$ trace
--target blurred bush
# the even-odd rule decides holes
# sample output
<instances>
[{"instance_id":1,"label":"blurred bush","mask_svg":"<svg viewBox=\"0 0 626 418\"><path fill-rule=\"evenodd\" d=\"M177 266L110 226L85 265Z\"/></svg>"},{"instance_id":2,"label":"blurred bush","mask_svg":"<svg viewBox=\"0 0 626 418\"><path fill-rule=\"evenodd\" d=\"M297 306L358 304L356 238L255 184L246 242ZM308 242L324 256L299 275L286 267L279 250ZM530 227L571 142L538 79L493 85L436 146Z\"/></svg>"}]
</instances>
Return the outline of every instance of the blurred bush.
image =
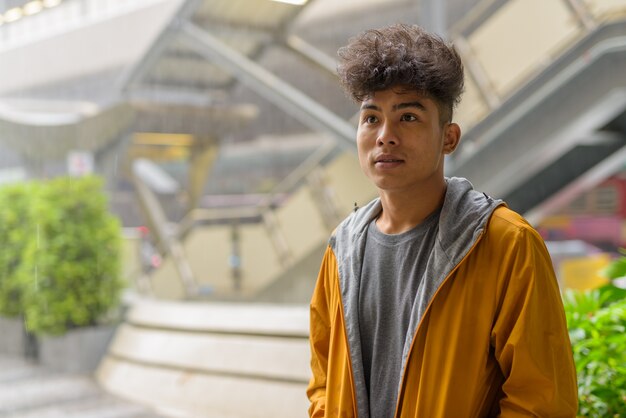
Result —
<instances>
[{"instance_id":1,"label":"blurred bush","mask_svg":"<svg viewBox=\"0 0 626 418\"><path fill-rule=\"evenodd\" d=\"M586 417L626 417L626 291L611 284L595 290L583 292L569 290L564 295L564 304L577 372L579 396L579 415ZM624 275L619 273L621 266L626 267L623 257L612 263L605 272L610 279L616 279Z\"/></svg>"},{"instance_id":2,"label":"blurred bush","mask_svg":"<svg viewBox=\"0 0 626 418\"><path fill-rule=\"evenodd\" d=\"M18 317L22 312L22 294L20 285L16 278L16 273L22 264L25 248L34 231L28 230L34 225L29 219L29 209L31 201L37 197L39 183L28 183L27 184L11 185L0 188L0 240L2 251L0 251L0 315L11 317Z\"/></svg>"},{"instance_id":3,"label":"blurred bush","mask_svg":"<svg viewBox=\"0 0 626 418\"><path fill-rule=\"evenodd\" d=\"M121 291L124 285L120 277L120 257L121 239L120 226L116 218L109 213L101 179L94 177L62 178L16 185L0 189L0 223L0 238L3 250L9 253L0 257L0 315L23 315L27 330L35 334L60 335L73 328L96 325L114 308L119 305Z\"/></svg>"}]
</instances>

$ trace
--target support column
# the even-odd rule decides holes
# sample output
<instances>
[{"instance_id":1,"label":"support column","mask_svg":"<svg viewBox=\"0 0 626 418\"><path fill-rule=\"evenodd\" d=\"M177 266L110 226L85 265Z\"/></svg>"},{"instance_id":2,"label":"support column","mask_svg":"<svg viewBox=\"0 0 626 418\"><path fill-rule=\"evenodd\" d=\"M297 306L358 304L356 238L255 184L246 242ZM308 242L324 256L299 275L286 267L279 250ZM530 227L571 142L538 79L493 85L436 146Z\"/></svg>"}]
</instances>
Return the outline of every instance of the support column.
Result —
<instances>
[{"instance_id":1,"label":"support column","mask_svg":"<svg viewBox=\"0 0 626 418\"><path fill-rule=\"evenodd\" d=\"M446 14L447 8L447 0L422 0L420 4L419 19L420 26L424 27L428 31L433 32L446 39L447 31L447 18Z\"/></svg>"},{"instance_id":2,"label":"support column","mask_svg":"<svg viewBox=\"0 0 626 418\"><path fill-rule=\"evenodd\" d=\"M203 192L208 179L208 173L217 158L219 146L216 140L209 138L196 139L190 151L189 164L188 187L188 201L187 214L199 207Z\"/></svg>"}]
</instances>

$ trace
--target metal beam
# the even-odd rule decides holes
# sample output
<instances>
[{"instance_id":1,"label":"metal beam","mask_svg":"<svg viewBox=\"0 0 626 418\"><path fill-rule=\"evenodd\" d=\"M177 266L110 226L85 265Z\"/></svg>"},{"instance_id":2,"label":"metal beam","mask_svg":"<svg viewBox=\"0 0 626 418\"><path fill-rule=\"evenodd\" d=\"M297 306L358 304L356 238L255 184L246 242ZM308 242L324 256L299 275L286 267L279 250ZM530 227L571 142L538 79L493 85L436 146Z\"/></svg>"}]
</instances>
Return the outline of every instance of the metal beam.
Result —
<instances>
[{"instance_id":1,"label":"metal beam","mask_svg":"<svg viewBox=\"0 0 626 418\"><path fill-rule=\"evenodd\" d=\"M598 25L588 5L584 1L580 0L564 0L566 6L570 8L582 26L589 32L595 29Z\"/></svg>"},{"instance_id":2,"label":"metal beam","mask_svg":"<svg viewBox=\"0 0 626 418\"><path fill-rule=\"evenodd\" d=\"M472 79L485 103L490 110L497 108L501 104L501 99L497 94L487 74L472 51L472 50L467 41L466 38L459 36L454 39L454 46L461 57L467 73Z\"/></svg>"},{"instance_id":3,"label":"metal beam","mask_svg":"<svg viewBox=\"0 0 626 418\"><path fill-rule=\"evenodd\" d=\"M336 138L341 146L353 152L356 150L356 129L349 123L303 93L240 53L234 50L212 34L190 23L183 23L181 27L180 37L205 57L235 76L243 83L263 97L314 130L325 132Z\"/></svg>"},{"instance_id":4,"label":"metal beam","mask_svg":"<svg viewBox=\"0 0 626 418\"><path fill-rule=\"evenodd\" d=\"M197 9L203 0L185 0L176 12L170 22L161 32L151 46L138 62L128 70L123 73L117 83L117 90L122 94L126 94L133 84L135 84L148 70L152 68L163 52L168 45L171 37L175 35L180 22L189 18Z\"/></svg>"},{"instance_id":5,"label":"metal beam","mask_svg":"<svg viewBox=\"0 0 626 418\"><path fill-rule=\"evenodd\" d=\"M330 143L323 145L318 148L311 154L297 167L279 183L274 187L269 195L258 204L259 207L268 208L272 205L275 200L275 197L283 193L291 193L315 168L320 166L324 160L328 158L336 149L335 143Z\"/></svg>"},{"instance_id":6,"label":"metal beam","mask_svg":"<svg viewBox=\"0 0 626 418\"><path fill-rule=\"evenodd\" d=\"M336 68L337 64L336 60L324 52L309 43L300 37L292 34L287 36L285 39L285 43L288 47L313 63L319 67L336 76L337 75Z\"/></svg>"},{"instance_id":7,"label":"metal beam","mask_svg":"<svg viewBox=\"0 0 626 418\"><path fill-rule=\"evenodd\" d=\"M131 178L136 189L139 199L153 231L156 235L160 247L164 249L166 254L171 257L174 265L184 289L187 298L191 298L197 296L198 292L198 286L182 245L178 238L169 233L166 228L167 224L167 219L157 198L138 176L132 173Z\"/></svg>"}]
</instances>

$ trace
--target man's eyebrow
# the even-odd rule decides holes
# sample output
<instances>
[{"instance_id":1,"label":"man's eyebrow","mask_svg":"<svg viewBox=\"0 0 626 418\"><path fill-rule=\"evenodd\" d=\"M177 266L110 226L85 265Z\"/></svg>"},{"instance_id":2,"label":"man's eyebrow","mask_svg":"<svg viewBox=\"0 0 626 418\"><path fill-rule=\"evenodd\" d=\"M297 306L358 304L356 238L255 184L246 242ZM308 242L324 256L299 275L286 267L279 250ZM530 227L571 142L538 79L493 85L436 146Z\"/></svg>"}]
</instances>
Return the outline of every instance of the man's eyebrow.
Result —
<instances>
[{"instance_id":1,"label":"man's eyebrow","mask_svg":"<svg viewBox=\"0 0 626 418\"><path fill-rule=\"evenodd\" d=\"M426 111L426 107L419 101L413 101L411 102L405 102L393 105L392 110L395 111L408 108L417 108L423 111ZM380 107L374 104L365 103L361 105L361 110L367 110L365 109L372 110L381 111Z\"/></svg>"},{"instance_id":2,"label":"man's eyebrow","mask_svg":"<svg viewBox=\"0 0 626 418\"><path fill-rule=\"evenodd\" d=\"M414 107L426 112L426 108L421 102L417 101L413 101L411 102L406 102L397 104L392 107L392 110L396 111L397 110L409 108Z\"/></svg>"},{"instance_id":3,"label":"man's eyebrow","mask_svg":"<svg viewBox=\"0 0 626 418\"><path fill-rule=\"evenodd\" d=\"M363 110L367 109L371 110L375 110L379 111L382 109L378 106L373 104L369 104L366 103L362 104L360 109Z\"/></svg>"}]
</instances>

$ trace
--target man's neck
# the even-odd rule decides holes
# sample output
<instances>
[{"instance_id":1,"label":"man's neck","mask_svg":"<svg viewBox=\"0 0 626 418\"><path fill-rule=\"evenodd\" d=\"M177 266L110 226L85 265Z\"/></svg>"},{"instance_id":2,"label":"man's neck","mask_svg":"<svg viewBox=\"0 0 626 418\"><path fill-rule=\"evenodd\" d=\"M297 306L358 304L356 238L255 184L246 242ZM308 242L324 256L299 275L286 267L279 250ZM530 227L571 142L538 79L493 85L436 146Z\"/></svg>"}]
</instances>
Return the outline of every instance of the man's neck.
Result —
<instances>
[{"instance_id":1,"label":"man's neck","mask_svg":"<svg viewBox=\"0 0 626 418\"><path fill-rule=\"evenodd\" d=\"M405 191L401 192L397 192L380 190L380 195L382 207L382 211L376 222L378 229L385 234L398 234L410 230L422 222L443 204L447 184L442 177L441 182L419 190L409 193Z\"/></svg>"}]
</instances>

